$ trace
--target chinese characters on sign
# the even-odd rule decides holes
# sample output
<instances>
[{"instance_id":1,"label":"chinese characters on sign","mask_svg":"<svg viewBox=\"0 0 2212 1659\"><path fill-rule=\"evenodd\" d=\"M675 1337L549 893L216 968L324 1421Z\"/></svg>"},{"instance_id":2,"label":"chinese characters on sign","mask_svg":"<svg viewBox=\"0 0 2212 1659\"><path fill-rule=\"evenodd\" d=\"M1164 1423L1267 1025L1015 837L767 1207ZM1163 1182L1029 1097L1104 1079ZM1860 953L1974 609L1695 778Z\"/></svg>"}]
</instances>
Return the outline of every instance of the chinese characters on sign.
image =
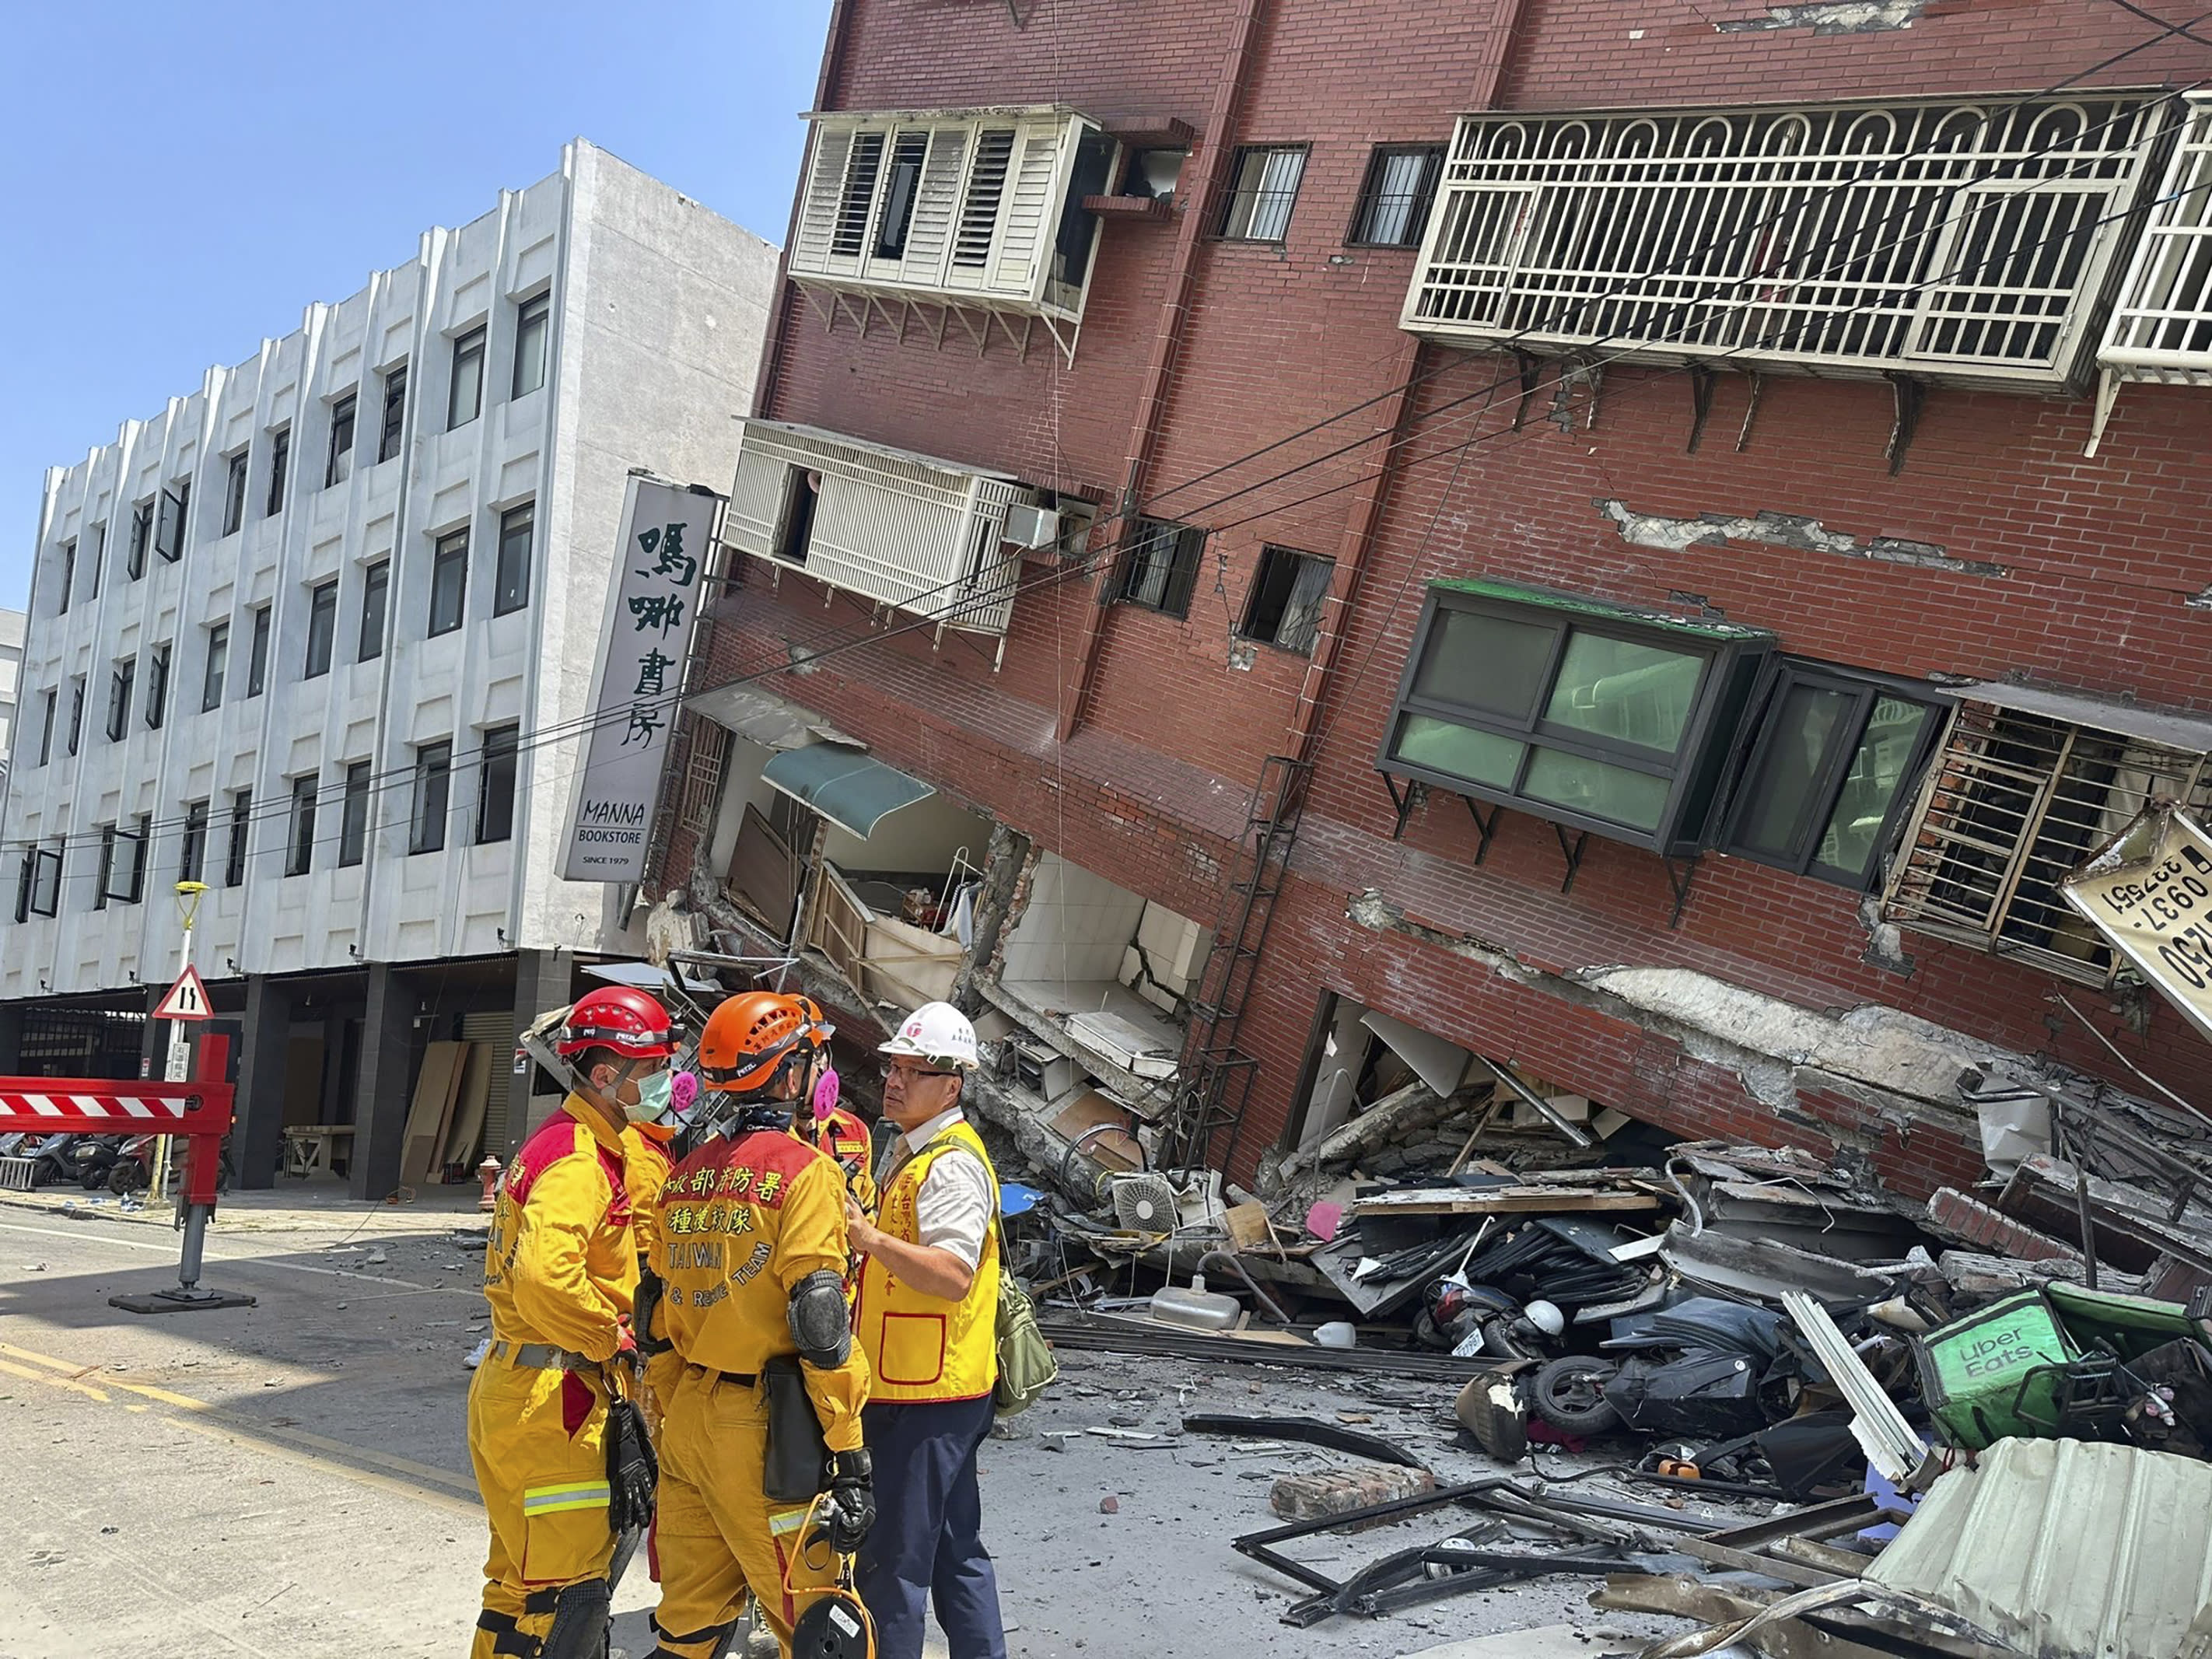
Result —
<instances>
[{"instance_id":1,"label":"chinese characters on sign","mask_svg":"<svg viewBox=\"0 0 2212 1659\"><path fill-rule=\"evenodd\" d=\"M560 871L566 879L621 883L640 880L643 875L666 751L675 721L691 629L704 596L699 592L718 496L634 475L612 582L606 635L593 690L590 729Z\"/></svg>"}]
</instances>

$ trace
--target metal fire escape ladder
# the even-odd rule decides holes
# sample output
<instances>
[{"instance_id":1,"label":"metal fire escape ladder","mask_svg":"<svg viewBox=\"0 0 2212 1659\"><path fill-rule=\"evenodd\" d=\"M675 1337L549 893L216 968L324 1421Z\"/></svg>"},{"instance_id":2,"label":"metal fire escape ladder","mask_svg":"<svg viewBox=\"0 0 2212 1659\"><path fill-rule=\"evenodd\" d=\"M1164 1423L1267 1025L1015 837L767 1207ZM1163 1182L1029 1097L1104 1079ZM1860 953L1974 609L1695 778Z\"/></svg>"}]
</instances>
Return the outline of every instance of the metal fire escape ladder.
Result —
<instances>
[{"instance_id":1,"label":"metal fire escape ladder","mask_svg":"<svg viewBox=\"0 0 2212 1659\"><path fill-rule=\"evenodd\" d=\"M1208 1163L1213 1139L1224 1129L1230 1137L1217 1162L1224 1166L1232 1155L1258 1060L1237 1047L1237 1030L1298 830L1313 763L1276 754L1267 758L1249 801L1243 835L1224 877L1211 948L1191 1002L1176 1100L1159 1158L1164 1167L1188 1167Z\"/></svg>"}]
</instances>

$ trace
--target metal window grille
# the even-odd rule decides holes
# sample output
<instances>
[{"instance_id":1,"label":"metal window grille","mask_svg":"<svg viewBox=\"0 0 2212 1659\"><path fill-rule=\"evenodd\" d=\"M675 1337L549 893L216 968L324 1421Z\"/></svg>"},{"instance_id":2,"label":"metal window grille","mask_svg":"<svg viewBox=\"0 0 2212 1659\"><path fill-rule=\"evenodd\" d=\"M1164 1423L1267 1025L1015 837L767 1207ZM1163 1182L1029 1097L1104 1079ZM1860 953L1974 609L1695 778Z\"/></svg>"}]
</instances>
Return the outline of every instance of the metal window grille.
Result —
<instances>
[{"instance_id":1,"label":"metal window grille","mask_svg":"<svg viewBox=\"0 0 2212 1659\"><path fill-rule=\"evenodd\" d=\"M1226 239L1280 242L1286 234L1302 177L1307 151L1303 146L1243 147L1237 151L1232 177L1235 182L1225 204L1219 234Z\"/></svg>"},{"instance_id":2,"label":"metal window grille","mask_svg":"<svg viewBox=\"0 0 2212 1659\"><path fill-rule=\"evenodd\" d=\"M702 833L710 830L731 741L729 731L713 721L696 720L679 809L679 823L688 830Z\"/></svg>"},{"instance_id":3,"label":"metal window grille","mask_svg":"<svg viewBox=\"0 0 2212 1659\"><path fill-rule=\"evenodd\" d=\"M2212 763L2205 754L2022 710L1971 701L1960 703L1908 824L1884 904L1885 918L1923 933L2021 960L2063 977L2102 986L2111 979L2114 962L2098 934L2063 901L2057 884L2154 798L2177 799L2201 811L2212 806Z\"/></svg>"},{"instance_id":4,"label":"metal window grille","mask_svg":"<svg viewBox=\"0 0 2212 1659\"><path fill-rule=\"evenodd\" d=\"M2134 97L1972 106L1933 104L1543 118L1484 115L1461 118L1401 323L1447 341L1498 339L1553 349L1603 342L1665 359L1729 355L1749 366L1818 365L1925 373L2002 383L2066 380L2153 145L2157 106Z\"/></svg>"},{"instance_id":5,"label":"metal window grille","mask_svg":"<svg viewBox=\"0 0 2212 1659\"><path fill-rule=\"evenodd\" d=\"M2190 94L2188 118L2159 190L2099 355L2100 363L2125 379L2212 385L2212 93Z\"/></svg>"},{"instance_id":6,"label":"metal window grille","mask_svg":"<svg viewBox=\"0 0 2212 1659\"><path fill-rule=\"evenodd\" d=\"M1443 145L1377 147L1370 156L1348 241L1354 245L1395 247L1419 246L1425 228L1445 155Z\"/></svg>"}]
</instances>

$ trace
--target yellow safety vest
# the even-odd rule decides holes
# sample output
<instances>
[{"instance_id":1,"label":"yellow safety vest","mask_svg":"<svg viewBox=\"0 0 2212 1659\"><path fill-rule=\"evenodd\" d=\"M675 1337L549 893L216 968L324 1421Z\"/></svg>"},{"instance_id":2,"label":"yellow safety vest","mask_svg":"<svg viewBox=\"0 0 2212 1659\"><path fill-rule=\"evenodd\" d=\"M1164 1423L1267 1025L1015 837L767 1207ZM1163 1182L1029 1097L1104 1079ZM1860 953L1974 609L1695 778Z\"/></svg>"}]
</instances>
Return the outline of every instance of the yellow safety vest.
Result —
<instances>
[{"instance_id":1,"label":"yellow safety vest","mask_svg":"<svg viewBox=\"0 0 2212 1659\"><path fill-rule=\"evenodd\" d=\"M875 1376L869 1400L875 1403L969 1401L990 1394L997 1381L996 1330L1000 1264L996 1227L987 1224L980 1260L968 1294L957 1303L927 1296L900 1282L873 1256L864 1260L854 1312L854 1328ZM886 1233L910 1243L921 1243L916 1210L919 1190L937 1158L958 1147L981 1160L990 1183L993 1217L998 1206L998 1181L981 1139L963 1120L944 1130L893 1176L882 1191L878 1225Z\"/></svg>"}]
</instances>

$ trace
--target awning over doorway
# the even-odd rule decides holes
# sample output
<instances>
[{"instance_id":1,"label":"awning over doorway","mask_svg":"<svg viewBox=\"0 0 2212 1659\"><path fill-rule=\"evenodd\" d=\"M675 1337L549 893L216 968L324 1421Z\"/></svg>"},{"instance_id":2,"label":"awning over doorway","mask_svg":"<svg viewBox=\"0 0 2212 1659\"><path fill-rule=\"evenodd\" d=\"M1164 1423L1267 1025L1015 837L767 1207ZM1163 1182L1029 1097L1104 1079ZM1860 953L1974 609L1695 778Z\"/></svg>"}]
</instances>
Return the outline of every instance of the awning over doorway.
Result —
<instances>
[{"instance_id":1,"label":"awning over doorway","mask_svg":"<svg viewBox=\"0 0 2212 1659\"><path fill-rule=\"evenodd\" d=\"M836 744L821 743L775 753L762 769L763 781L864 841L883 817L935 793L933 787L855 749Z\"/></svg>"},{"instance_id":2,"label":"awning over doorway","mask_svg":"<svg viewBox=\"0 0 2212 1659\"><path fill-rule=\"evenodd\" d=\"M687 707L744 738L775 750L798 749L824 742L865 748L825 720L801 708L750 686L735 685L716 688L694 695L687 700Z\"/></svg>"}]
</instances>

